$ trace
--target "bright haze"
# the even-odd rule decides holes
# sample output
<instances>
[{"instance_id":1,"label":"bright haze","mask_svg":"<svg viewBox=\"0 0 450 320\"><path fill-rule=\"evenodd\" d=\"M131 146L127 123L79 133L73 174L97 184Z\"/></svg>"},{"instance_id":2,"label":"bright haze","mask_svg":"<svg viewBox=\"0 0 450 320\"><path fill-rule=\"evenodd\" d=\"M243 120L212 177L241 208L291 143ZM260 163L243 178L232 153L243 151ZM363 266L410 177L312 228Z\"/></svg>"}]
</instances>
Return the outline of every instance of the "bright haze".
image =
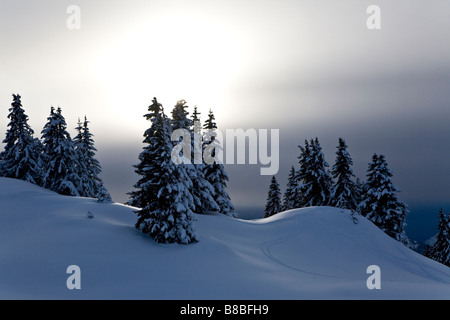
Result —
<instances>
[{"instance_id":1,"label":"bright haze","mask_svg":"<svg viewBox=\"0 0 450 320\"><path fill-rule=\"evenodd\" d=\"M143 117L153 97L157 97L169 114L177 100L185 99L190 107L197 106L204 121L210 108L214 111L219 129L280 129L280 169L277 175L283 192L290 166L297 166L298 145L303 145L304 140L318 137L330 167L333 163L339 136L346 139L353 161L355 174L364 180L368 163L373 153L384 154L394 174L393 182L401 189L400 200L416 204L448 204L450 195L450 44L448 40L450 1L375 1L381 10L381 30L370 30L365 23L370 16L366 11L373 1L299 1L295 0L221 1L122 1L77 1L79 28L71 29L75 12L66 10L75 3L68 1L2 1L0 13L0 130L6 131L8 109L12 100L12 93L19 93L32 127L38 137L52 106L60 107L73 134L78 117L88 116L98 151L97 156L103 167L103 180L117 202L125 202L138 177L132 168L142 147L142 134L149 124ZM229 192L238 211L264 207L270 178L259 174L259 165L226 165L230 177Z\"/></svg>"}]
</instances>

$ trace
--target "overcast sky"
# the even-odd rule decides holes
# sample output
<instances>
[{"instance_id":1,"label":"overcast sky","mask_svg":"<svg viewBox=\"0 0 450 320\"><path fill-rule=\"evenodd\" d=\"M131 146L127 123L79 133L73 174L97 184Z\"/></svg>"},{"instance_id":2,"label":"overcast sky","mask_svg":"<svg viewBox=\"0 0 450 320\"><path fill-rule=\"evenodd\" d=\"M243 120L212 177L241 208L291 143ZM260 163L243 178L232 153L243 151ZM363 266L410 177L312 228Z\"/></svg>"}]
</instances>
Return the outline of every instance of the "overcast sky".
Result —
<instances>
[{"instance_id":1,"label":"overcast sky","mask_svg":"<svg viewBox=\"0 0 450 320\"><path fill-rule=\"evenodd\" d=\"M354 172L364 181L368 162L374 152L384 154L394 174L394 182L402 191L400 198L408 203L450 202L450 80L449 1L379 1L261 0L155 1L151 0L77 1L80 10L79 29L68 29L74 15L66 9L75 3L68 1L0 1L0 131L6 131L8 109L12 100L12 93L19 93L32 127L38 137L52 106L60 106L72 133L78 118L88 115L103 169L103 179L116 201L124 202L138 178L132 168L142 147L142 134L149 124L142 116L155 96L169 112L178 99L185 99L190 107L198 106L204 120L209 109L214 110L219 129L280 129L280 170L277 175L283 191L290 166L297 165L298 146L306 139L318 137L330 167L334 162L338 137L345 138L354 161ZM230 177L229 190L236 208L264 207L270 177L258 175L260 166L226 165ZM381 10L381 30L369 30L366 25L368 5L377 4Z\"/></svg>"}]
</instances>

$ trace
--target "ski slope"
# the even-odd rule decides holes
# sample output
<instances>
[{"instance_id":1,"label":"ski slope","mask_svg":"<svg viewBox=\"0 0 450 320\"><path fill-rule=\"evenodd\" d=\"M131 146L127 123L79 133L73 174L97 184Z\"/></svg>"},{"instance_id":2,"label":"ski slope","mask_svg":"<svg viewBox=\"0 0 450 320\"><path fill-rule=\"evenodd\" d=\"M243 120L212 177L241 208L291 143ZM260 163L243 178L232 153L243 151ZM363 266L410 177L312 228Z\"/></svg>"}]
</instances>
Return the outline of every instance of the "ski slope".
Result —
<instances>
[{"instance_id":1,"label":"ski slope","mask_svg":"<svg viewBox=\"0 0 450 320\"><path fill-rule=\"evenodd\" d=\"M195 226L200 236L199 243L186 245L172 244L158 244L134 228L136 217L131 207L115 203L99 204L93 199L62 196L22 181L0 177L0 299L273 299L450 299L450 269L414 252L387 236L366 219L358 215L356 224L347 212L335 208L321 207L290 210L265 219L253 220L242 220L220 215L198 215ZM81 289L68 290L66 284L69 275L66 268L71 265L79 265ZM365 284L371 274L365 273L370 265L379 265L381 289L369 290ZM92 212L93 218L88 218L88 212Z\"/></svg>"}]
</instances>

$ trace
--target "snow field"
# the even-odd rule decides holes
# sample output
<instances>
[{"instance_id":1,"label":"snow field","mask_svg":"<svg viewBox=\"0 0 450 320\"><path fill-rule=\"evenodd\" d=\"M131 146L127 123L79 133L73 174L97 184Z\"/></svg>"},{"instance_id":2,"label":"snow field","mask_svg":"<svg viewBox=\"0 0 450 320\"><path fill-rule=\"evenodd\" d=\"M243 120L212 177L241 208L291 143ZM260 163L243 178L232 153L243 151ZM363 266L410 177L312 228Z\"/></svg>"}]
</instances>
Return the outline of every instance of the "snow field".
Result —
<instances>
[{"instance_id":1,"label":"snow field","mask_svg":"<svg viewBox=\"0 0 450 320\"><path fill-rule=\"evenodd\" d=\"M0 299L251 299L450 299L450 269L415 252L389 237L363 217L358 216L358 224L354 223L347 211L329 207L316 207L291 210L260 220L242 220L219 214L196 215L195 225L201 241L188 245L155 243L152 239L134 228L136 220L135 208L115 203L98 203L95 199L63 196L19 180L0 178ZM81 290L68 290L66 268L72 264L80 267ZM368 290L366 283L369 276L366 272L369 265L378 265L381 271L381 289ZM89 210L93 214L93 218L88 217Z\"/></svg>"}]
</instances>

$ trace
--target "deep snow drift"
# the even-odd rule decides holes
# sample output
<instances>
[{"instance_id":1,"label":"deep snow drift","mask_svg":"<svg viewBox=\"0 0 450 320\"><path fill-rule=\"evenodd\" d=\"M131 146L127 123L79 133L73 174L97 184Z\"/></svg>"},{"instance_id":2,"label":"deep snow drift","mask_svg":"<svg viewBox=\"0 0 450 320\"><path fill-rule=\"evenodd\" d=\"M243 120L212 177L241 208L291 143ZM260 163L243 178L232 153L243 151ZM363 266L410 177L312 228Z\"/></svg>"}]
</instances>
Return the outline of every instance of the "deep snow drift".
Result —
<instances>
[{"instance_id":1,"label":"deep snow drift","mask_svg":"<svg viewBox=\"0 0 450 320\"><path fill-rule=\"evenodd\" d=\"M0 299L450 299L450 269L414 252L387 236L361 215L355 225L348 212L333 208L322 207L291 210L266 219L248 221L217 215L198 215L195 226L200 236L199 243L186 245L172 244L168 245L158 244L134 228L136 217L132 208L117 203L101 204L92 199L62 196L22 181L0 177ZM81 268L81 289L68 290L66 268L75 264ZM368 290L366 283L369 276L366 272L369 265L378 265L381 271L381 289ZM94 218L88 218L88 212L93 214Z\"/></svg>"}]
</instances>

